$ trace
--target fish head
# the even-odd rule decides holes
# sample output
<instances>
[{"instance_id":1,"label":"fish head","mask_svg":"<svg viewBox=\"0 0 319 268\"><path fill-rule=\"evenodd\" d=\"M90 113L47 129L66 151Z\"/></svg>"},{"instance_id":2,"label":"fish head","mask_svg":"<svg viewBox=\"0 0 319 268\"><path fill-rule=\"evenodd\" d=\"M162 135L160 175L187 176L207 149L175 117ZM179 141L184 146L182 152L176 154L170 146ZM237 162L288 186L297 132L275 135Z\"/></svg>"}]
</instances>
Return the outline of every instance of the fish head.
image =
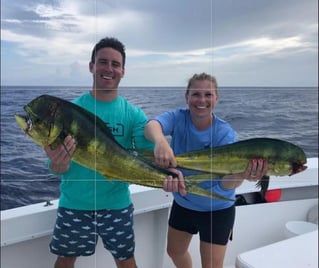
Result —
<instances>
[{"instance_id":1,"label":"fish head","mask_svg":"<svg viewBox=\"0 0 319 268\"><path fill-rule=\"evenodd\" d=\"M295 160L291 162L291 165L292 169L290 174L288 175L290 176L301 172L307 169L306 163L306 159L301 159L303 160Z\"/></svg>"},{"instance_id":2,"label":"fish head","mask_svg":"<svg viewBox=\"0 0 319 268\"><path fill-rule=\"evenodd\" d=\"M18 125L22 130L27 135L37 144L43 147L47 146L53 143L60 134L62 130L62 128L58 123L59 120L56 120L58 115L59 104L54 97L43 95L31 101L31 102L24 106L24 109L27 115L21 115L15 114L15 119Z\"/></svg>"},{"instance_id":3,"label":"fish head","mask_svg":"<svg viewBox=\"0 0 319 268\"><path fill-rule=\"evenodd\" d=\"M293 152L293 157L290 158L291 172L289 175L290 176L301 172L307 169L306 162L307 164L307 158L305 153L303 149L297 146L296 145Z\"/></svg>"},{"instance_id":4,"label":"fish head","mask_svg":"<svg viewBox=\"0 0 319 268\"><path fill-rule=\"evenodd\" d=\"M294 144L288 142L284 142L285 144L283 145L285 145L282 149L284 153L283 152L283 156L287 155L287 163L288 161L290 167L288 175L291 176L295 174L299 173L307 169L306 162L307 164L307 157L304 151L301 147Z\"/></svg>"}]
</instances>

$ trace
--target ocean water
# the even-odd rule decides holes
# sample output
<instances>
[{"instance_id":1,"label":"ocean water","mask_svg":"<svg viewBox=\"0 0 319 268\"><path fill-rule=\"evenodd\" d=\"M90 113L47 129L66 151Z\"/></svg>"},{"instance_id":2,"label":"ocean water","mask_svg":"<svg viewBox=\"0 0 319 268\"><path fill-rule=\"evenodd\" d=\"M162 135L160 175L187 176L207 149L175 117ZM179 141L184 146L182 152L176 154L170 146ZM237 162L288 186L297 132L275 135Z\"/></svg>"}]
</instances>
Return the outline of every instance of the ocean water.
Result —
<instances>
[{"instance_id":1,"label":"ocean water","mask_svg":"<svg viewBox=\"0 0 319 268\"><path fill-rule=\"evenodd\" d=\"M232 88L219 88L219 101L215 109L216 114L230 123L237 132L239 140L258 137L266 137L282 139L293 143L301 147L308 157L318 157L318 88L296 88L254 87L246 88L236 87ZM1 87L1 210L13 208L36 203L49 201L58 198L60 178L48 173L46 165L46 156L43 150L29 139L18 127L14 118L14 113L23 113L23 106L36 97L43 94L49 94L69 100L91 89L84 87L80 88L66 87ZM121 88L119 93L134 104L140 106L150 118L167 110L186 106L184 94L186 89L177 87L143 87L141 88Z\"/></svg>"}]
</instances>

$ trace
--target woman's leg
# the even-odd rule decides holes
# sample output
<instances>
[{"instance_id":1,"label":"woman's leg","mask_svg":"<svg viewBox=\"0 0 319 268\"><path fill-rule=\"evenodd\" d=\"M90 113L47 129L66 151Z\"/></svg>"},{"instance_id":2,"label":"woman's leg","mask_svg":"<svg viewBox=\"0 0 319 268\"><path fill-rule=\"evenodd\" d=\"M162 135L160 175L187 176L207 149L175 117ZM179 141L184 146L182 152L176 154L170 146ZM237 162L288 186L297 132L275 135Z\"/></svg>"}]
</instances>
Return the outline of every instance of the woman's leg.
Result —
<instances>
[{"instance_id":1,"label":"woman's leg","mask_svg":"<svg viewBox=\"0 0 319 268\"><path fill-rule=\"evenodd\" d=\"M200 244L200 252L201 256L202 268L223 268L223 263L226 251L227 245L223 245L213 244L201 241Z\"/></svg>"},{"instance_id":2,"label":"woman's leg","mask_svg":"<svg viewBox=\"0 0 319 268\"><path fill-rule=\"evenodd\" d=\"M192 262L191 257L188 251L188 248L192 238L192 234L185 232L177 230L169 226L168 228L167 247L167 252L176 266L178 268L191 268L192 266Z\"/></svg>"}]
</instances>

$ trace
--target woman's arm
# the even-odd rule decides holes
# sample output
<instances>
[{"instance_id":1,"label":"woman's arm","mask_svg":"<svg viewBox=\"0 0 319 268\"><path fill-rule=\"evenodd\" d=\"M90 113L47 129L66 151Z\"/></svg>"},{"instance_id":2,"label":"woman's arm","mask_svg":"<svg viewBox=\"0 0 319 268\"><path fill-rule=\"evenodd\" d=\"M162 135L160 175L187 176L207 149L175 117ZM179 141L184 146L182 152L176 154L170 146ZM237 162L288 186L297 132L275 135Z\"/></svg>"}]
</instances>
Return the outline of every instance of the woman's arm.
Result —
<instances>
[{"instance_id":1,"label":"woman's arm","mask_svg":"<svg viewBox=\"0 0 319 268\"><path fill-rule=\"evenodd\" d=\"M153 142L154 142L155 146L154 151L155 163L160 166L165 168L172 167L176 167L177 164L176 161L174 153L167 140L163 133L162 128L159 122L155 120L150 120L147 124L144 129L144 133L145 137Z\"/></svg>"}]
</instances>

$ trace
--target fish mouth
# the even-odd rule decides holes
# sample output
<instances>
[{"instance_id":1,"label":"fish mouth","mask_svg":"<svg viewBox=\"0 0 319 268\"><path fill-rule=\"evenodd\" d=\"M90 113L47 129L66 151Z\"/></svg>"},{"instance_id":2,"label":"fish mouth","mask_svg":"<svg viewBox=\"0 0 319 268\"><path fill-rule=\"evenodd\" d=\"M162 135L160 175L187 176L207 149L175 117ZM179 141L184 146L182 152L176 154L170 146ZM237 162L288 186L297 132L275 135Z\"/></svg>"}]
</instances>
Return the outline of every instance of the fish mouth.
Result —
<instances>
[{"instance_id":1,"label":"fish mouth","mask_svg":"<svg viewBox=\"0 0 319 268\"><path fill-rule=\"evenodd\" d=\"M33 124L32 121L31 117L28 115L26 115L25 118L27 125L26 130L25 128L25 133L26 133L28 134L32 129Z\"/></svg>"},{"instance_id":2,"label":"fish mouth","mask_svg":"<svg viewBox=\"0 0 319 268\"><path fill-rule=\"evenodd\" d=\"M21 115L15 114L15 118L17 122L20 127L25 133L25 134L29 134L29 133L32 129L33 124L32 121L31 116L30 118L29 114L25 115Z\"/></svg>"},{"instance_id":3,"label":"fish mouth","mask_svg":"<svg viewBox=\"0 0 319 268\"><path fill-rule=\"evenodd\" d=\"M307 170L307 166L303 164L305 164L305 162L303 161L296 161L292 163L292 170L291 174L288 175L290 176L296 174L305 170L306 168Z\"/></svg>"}]
</instances>

